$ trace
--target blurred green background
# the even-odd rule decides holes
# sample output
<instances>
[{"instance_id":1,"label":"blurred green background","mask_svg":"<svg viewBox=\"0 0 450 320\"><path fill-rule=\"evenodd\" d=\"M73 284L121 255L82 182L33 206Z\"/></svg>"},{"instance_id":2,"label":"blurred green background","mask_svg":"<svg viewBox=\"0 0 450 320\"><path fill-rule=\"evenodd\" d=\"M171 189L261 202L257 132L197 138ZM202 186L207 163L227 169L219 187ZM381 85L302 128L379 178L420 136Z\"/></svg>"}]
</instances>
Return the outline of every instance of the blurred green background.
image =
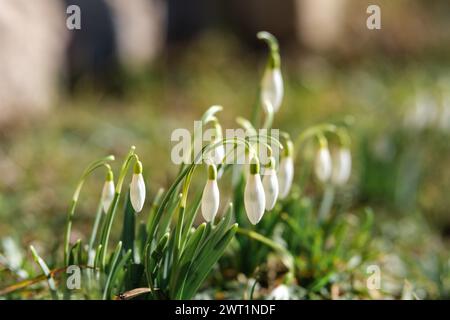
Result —
<instances>
[{"instance_id":1,"label":"blurred green background","mask_svg":"<svg viewBox=\"0 0 450 320\"><path fill-rule=\"evenodd\" d=\"M105 48L97 49L96 39L87 27L79 31L63 31L62 65L57 71L55 94L46 108L35 113L27 110L35 108L32 103L0 101L0 111L10 109L17 111L1 121L0 152L0 238L11 237L23 248L32 243L52 253L62 241L67 208L75 185L85 165L94 159L112 153L119 159L134 144L143 163L150 197L162 186L166 187L178 168L170 162L171 131L180 127L192 130L194 121L211 105L220 104L225 108L220 117L226 129L236 127L234 120L237 116L250 117L265 61L265 47L253 40L256 30L267 30L279 37L286 97L273 125L295 135L308 126L322 122L349 121L354 167L350 184L341 191L338 200L348 202L352 211L367 206L373 208L378 232L387 241L382 248L407 256L411 264L417 263L417 257L429 256L440 261L417 271L417 278L449 264L448 256L450 227L450 167L450 76L450 9L447 1L375 1L381 8L382 30L368 30L365 25L369 2L352 0L338 5L322 0L315 8L311 1L288 1L283 5L268 1L209 5L202 1L194 1L191 9L183 13L186 6L181 1L151 2L161 21L153 26L160 41L151 40L148 46L158 48L148 52L142 62L120 55L116 57ZM77 212L74 233L81 236L89 231L104 176L100 173L87 183ZM19 79L32 78L37 70L30 68L23 71ZM3 30L0 34L0 42L9 45L8 34ZM80 4L83 13L91 9L85 1L71 1ZM122 45L119 38L110 46L115 53ZM12 59L1 63L15 71ZM111 5L124 5L124 1L109 1ZM322 26L323 39L319 41L320 33L315 26ZM326 35L331 30L340 29L339 34ZM25 51L17 62L28 59ZM42 37L52 37L53 28ZM9 82L9 78L0 76L0 82ZM62 7L72 2L57 2ZM56 2L46 1L50 8ZM297 166L308 165L299 160ZM58 21L66 19L63 12Z\"/></svg>"}]
</instances>

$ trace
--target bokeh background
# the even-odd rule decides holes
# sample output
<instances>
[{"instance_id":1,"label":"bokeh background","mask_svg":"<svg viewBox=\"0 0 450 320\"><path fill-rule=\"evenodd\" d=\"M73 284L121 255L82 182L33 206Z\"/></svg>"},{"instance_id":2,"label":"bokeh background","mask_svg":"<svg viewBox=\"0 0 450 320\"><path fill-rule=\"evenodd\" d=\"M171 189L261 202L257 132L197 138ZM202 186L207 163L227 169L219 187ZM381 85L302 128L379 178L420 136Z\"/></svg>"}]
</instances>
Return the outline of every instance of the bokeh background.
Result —
<instances>
[{"instance_id":1,"label":"bokeh background","mask_svg":"<svg viewBox=\"0 0 450 320\"><path fill-rule=\"evenodd\" d=\"M32 242L50 253L58 248L62 240L66 212L74 186L85 165L94 159L110 153L123 156L134 143L145 166L146 177L151 195L173 178L177 169L170 161L170 135L173 129L182 127L192 129L193 123L210 105L221 104L225 110L221 116L225 127L235 127L234 118L239 115L250 117L267 53L264 45L256 40L256 31L267 30L279 38L286 89L284 102L274 125L295 135L310 125L326 121L345 121L350 124L354 168L351 181L340 197L356 209L368 206L374 209L379 234L389 241L385 249L409 257L411 263L425 263L417 268L419 276L440 277L442 268L449 268L450 193L450 5L449 1L401 0L396 1L324 0L251 0L247 1L163 0L0 0L0 240L10 236L23 249ZM83 193L74 230L80 237L89 230L103 178L101 174L90 180ZM81 30L67 30L66 7L76 3L81 9ZM367 6L375 4L381 7L381 30L369 30L366 26Z\"/></svg>"}]
</instances>

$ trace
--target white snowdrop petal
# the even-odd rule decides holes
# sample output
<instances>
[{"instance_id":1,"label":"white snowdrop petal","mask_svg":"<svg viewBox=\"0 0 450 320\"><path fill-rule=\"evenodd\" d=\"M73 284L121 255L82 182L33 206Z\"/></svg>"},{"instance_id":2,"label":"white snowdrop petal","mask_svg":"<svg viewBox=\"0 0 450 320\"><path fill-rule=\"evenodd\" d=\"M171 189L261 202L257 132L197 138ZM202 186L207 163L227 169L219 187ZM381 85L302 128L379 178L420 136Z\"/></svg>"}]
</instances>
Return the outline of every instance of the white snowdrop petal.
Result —
<instances>
[{"instance_id":1,"label":"white snowdrop petal","mask_svg":"<svg viewBox=\"0 0 450 320\"><path fill-rule=\"evenodd\" d=\"M261 85L261 99L263 107L265 107L264 101L268 100L271 104L274 112L278 111L282 102L284 92L283 81L280 68L271 69L269 68L264 73Z\"/></svg>"},{"instance_id":2,"label":"white snowdrop petal","mask_svg":"<svg viewBox=\"0 0 450 320\"><path fill-rule=\"evenodd\" d=\"M142 209L145 201L146 191L144 180L142 174L133 174L133 175L130 187L130 200L135 211L136 212L140 212Z\"/></svg>"},{"instance_id":3,"label":"white snowdrop petal","mask_svg":"<svg viewBox=\"0 0 450 320\"><path fill-rule=\"evenodd\" d=\"M220 195L218 186L216 180L208 179L204 188L202 197L201 208L202 215L204 219L208 222L213 221L218 211L220 202Z\"/></svg>"},{"instance_id":4,"label":"white snowdrop petal","mask_svg":"<svg viewBox=\"0 0 450 320\"><path fill-rule=\"evenodd\" d=\"M315 173L318 180L322 182L327 182L330 178L332 169L331 156L329 151L328 148L320 148L318 152L317 153L315 161Z\"/></svg>"},{"instance_id":5,"label":"white snowdrop petal","mask_svg":"<svg viewBox=\"0 0 450 320\"><path fill-rule=\"evenodd\" d=\"M115 191L114 181L105 181L105 183L102 190L102 206L104 213L107 213L112 202L114 197Z\"/></svg>"},{"instance_id":6,"label":"white snowdrop petal","mask_svg":"<svg viewBox=\"0 0 450 320\"><path fill-rule=\"evenodd\" d=\"M282 199L286 198L290 191L294 175L294 166L292 157L284 157L280 162L278 176L279 191L279 195L280 199Z\"/></svg>"},{"instance_id":7,"label":"white snowdrop petal","mask_svg":"<svg viewBox=\"0 0 450 320\"><path fill-rule=\"evenodd\" d=\"M350 177L351 171L352 162L350 150L346 148L343 148L337 151L335 162L333 163L332 178L332 182L336 185L342 185L346 183Z\"/></svg>"},{"instance_id":8,"label":"white snowdrop petal","mask_svg":"<svg viewBox=\"0 0 450 320\"><path fill-rule=\"evenodd\" d=\"M265 209L265 196L264 189L262 184L261 179L259 174L249 174L246 184L244 194L244 203L247 215L251 223L255 225L260 221L263 216Z\"/></svg>"},{"instance_id":9,"label":"white snowdrop petal","mask_svg":"<svg viewBox=\"0 0 450 320\"><path fill-rule=\"evenodd\" d=\"M271 168L267 169L266 169L264 174L263 181L263 185L265 196L265 204L266 210L272 210L275 205L276 201L278 197L279 190L278 179L275 170Z\"/></svg>"},{"instance_id":10,"label":"white snowdrop petal","mask_svg":"<svg viewBox=\"0 0 450 320\"><path fill-rule=\"evenodd\" d=\"M281 284L274 288L270 294L269 295L269 299L274 300L289 300L290 298L290 296L289 287L283 284Z\"/></svg>"}]
</instances>

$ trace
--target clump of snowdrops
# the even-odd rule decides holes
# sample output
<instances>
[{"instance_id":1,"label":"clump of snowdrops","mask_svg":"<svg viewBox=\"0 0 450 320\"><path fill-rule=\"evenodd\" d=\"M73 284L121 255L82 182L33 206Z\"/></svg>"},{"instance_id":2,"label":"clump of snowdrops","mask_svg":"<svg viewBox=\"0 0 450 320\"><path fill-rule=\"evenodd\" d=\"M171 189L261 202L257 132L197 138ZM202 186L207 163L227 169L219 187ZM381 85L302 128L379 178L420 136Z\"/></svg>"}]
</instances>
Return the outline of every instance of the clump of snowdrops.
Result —
<instances>
[{"instance_id":1,"label":"clump of snowdrops","mask_svg":"<svg viewBox=\"0 0 450 320\"><path fill-rule=\"evenodd\" d=\"M271 130L274 116L282 106L284 90L278 42L269 32L261 32L256 36L268 44L269 55L260 86L260 95L252 121L237 117L237 122L246 132L245 137L224 137L218 115L223 107L213 106L206 111L200 120L203 127L213 126L215 139L203 144L200 152L194 153L195 132L188 160L180 165L179 172L167 190L161 188L149 202L145 181L151 181L134 147L130 149L116 175L113 168L115 157L111 155L89 164L83 173L73 195L68 213L63 248L63 261L61 268L51 270L32 246L32 255L46 277L52 298L76 298L129 299L138 297L152 299L190 299L194 297L218 261L226 251L231 241L237 241L243 258L238 271L250 274L265 260L269 251L277 252L289 271L287 279L294 277L295 260L289 249L273 240L273 231L278 222L286 223L287 219L282 217L280 210L290 199L290 194L294 179L294 164L306 141L315 141L317 145L314 163L314 173L317 180L324 185L341 186L348 181L351 170L350 141L346 129L332 124L323 124L308 128L293 140L287 132L280 131L279 137L258 133L258 129ZM71 244L72 225L76 220L76 209L81 197L84 182L97 170L104 170L105 177L90 237L86 242L81 239ZM218 181L225 178L229 171L232 175L232 201L226 204L223 212L218 212L222 200ZM206 167L204 190L192 190L191 181L198 167ZM123 213L121 239L112 245L111 234L120 209ZM243 150L244 164L230 162L229 146L232 151ZM61 270L81 270L81 287L71 272L55 272ZM328 138L334 134L336 146L331 153ZM329 209L324 208L318 219L327 220ZM194 223L200 212L204 222L200 224ZM148 213L145 220L140 217L146 209ZM187 197L190 191L194 197ZM56 274L63 274L57 280Z\"/></svg>"}]
</instances>

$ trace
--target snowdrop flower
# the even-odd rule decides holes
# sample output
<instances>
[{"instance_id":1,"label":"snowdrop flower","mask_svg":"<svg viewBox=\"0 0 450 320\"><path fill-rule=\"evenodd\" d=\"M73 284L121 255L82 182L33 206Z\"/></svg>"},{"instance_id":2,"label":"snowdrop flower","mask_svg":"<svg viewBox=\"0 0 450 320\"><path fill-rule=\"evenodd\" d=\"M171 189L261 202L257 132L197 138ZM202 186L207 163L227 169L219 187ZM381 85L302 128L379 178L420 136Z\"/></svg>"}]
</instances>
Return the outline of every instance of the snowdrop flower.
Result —
<instances>
[{"instance_id":1,"label":"snowdrop flower","mask_svg":"<svg viewBox=\"0 0 450 320\"><path fill-rule=\"evenodd\" d=\"M142 163L139 161L137 161L134 167L134 171L130 187L130 200L135 212L139 212L142 210L145 200L146 193L146 189L142 173L143 168L142 167Z\"/></svg>"},{"instance_id":2,"label":"snowdrop flower","mask_svg":"<svg viewBox=\"0 0 450 320\"><path fill-rule=\"evenodd\" d=\"M213 221L219 209L220 197L219 189L217 183L217 168L213 165L208 165L208 179L204 188L202 197L201 208L202 215L205 221L209 222Z\"/></svg>"},{"instance_id":3,"label":"snowdrop flower","mask_svg":"<svg viewBox=\"0 0 450 320\"><path fill-rule=\"evenodd\" d=\"M275 160L272 156L269 160L269 163L264 172L263 182L263 186L265 195L265 204L266 210L272 210L275 205L277 198L278 198L279 188L277 175L275 169Z\"/></svg>"},{"instance_id":4,"label":"snowdrop flower","mask_svg":"<svg viewBox=\"0 0 450 320\"><path fill-rule=\"evenodd\" d=\"M102 191L101 200L102 202L102 206L104 213L107 213L112 202L114 197L115 192L115 188L113 178L113 172L110 170L108 170L105 182Z\"/></svg>"},{"instance_id":5,"label":"snowdrop flower","mask_svg":"<svg viewBox=\"0 0 450 320\"><path fill-rule=\"evenodd\" d=\"M280 68L280 59L278 42L274 36L267 32L264 31L257 34L258 39L264 40L268 44L270 51L269 60L263 75L261 83L261 96L260 94L261 103L266 112L266 113L279 111L282 101L284 92L283 81ZM268 110L271 106L272 110Z\"/></svg>"},{"instance_id":6,"label":"snowdrop flower","mask_svg":"<svg viewBox=\"0 0 450 320\"><path fill-rule=\"evenodd\" d=\"M281 284L274 288L267 298L270 300L289 300L290 298L290 296L289 287L284 284Z\"/></svg>"},{"instance_id":7,"label":"snowdrop flower","mask_svg":"<svg viewBox=\"0 0 450 320\"><path fill-rule=\"evenodd\" d=\"M285 149L285 153L283 157L280 162L278 174L279 190L279 195L280 199L286 198L289 193L292 185L294 174L293 150L293 143L290 141L288 141Z\"/></svg>"},{"instance_id":8,"label":"snowdrop flower","mask_svg":"<svg viewBox=\"0 0 450 320\"><path fill-rule=\"evenodd\" d=\"M331 180L334 185L342 185L346 183L350 177L351 171L352 162L350 150L346 147L341 147L335 154L333 160L332 173Z\"/></svg>"},{"instance_id":9,"label":"snowdrop flower","mask_svg":"<svg viewBox=\"0 0 450 320\"><path fill-rule=\"evenodd\" d=\"M265 209L265 195L263 185L261 181L259 161L255 159L250 163L250 171L247 180L244 193L244 203L246 212L248 217L250 221L253 225L257 224L263 216Z\"/></svg>"},{"instance_id":10,"label":"snowdrop flower","mask_svg":"<svg viewBox=\"0 0 450 320\"><path fill-rule=\"evenodd\" d=\"M273 68L272 69L269 65L266 69L263 76L261 84L261 102L264 109L266 113L273 111L275 114L279 109L282 102L284 92L283 81L281 71L279 67ZM269 102L273 110L268 109L267 102Z\"/></svg>"},{"instance_id":11,"label":"snowdrop flower","mask_svg":"<svg viewBox=\"0 0 450 320\"><path fill-rule=\"evenodd\" d=\"M324 183L328 181L330 179L332 170L331 156L328 148L323 146L321 146L318 151L316 155L315 162L315 174L317 178L319 181Z\"/></svg>"}]
</instances>

